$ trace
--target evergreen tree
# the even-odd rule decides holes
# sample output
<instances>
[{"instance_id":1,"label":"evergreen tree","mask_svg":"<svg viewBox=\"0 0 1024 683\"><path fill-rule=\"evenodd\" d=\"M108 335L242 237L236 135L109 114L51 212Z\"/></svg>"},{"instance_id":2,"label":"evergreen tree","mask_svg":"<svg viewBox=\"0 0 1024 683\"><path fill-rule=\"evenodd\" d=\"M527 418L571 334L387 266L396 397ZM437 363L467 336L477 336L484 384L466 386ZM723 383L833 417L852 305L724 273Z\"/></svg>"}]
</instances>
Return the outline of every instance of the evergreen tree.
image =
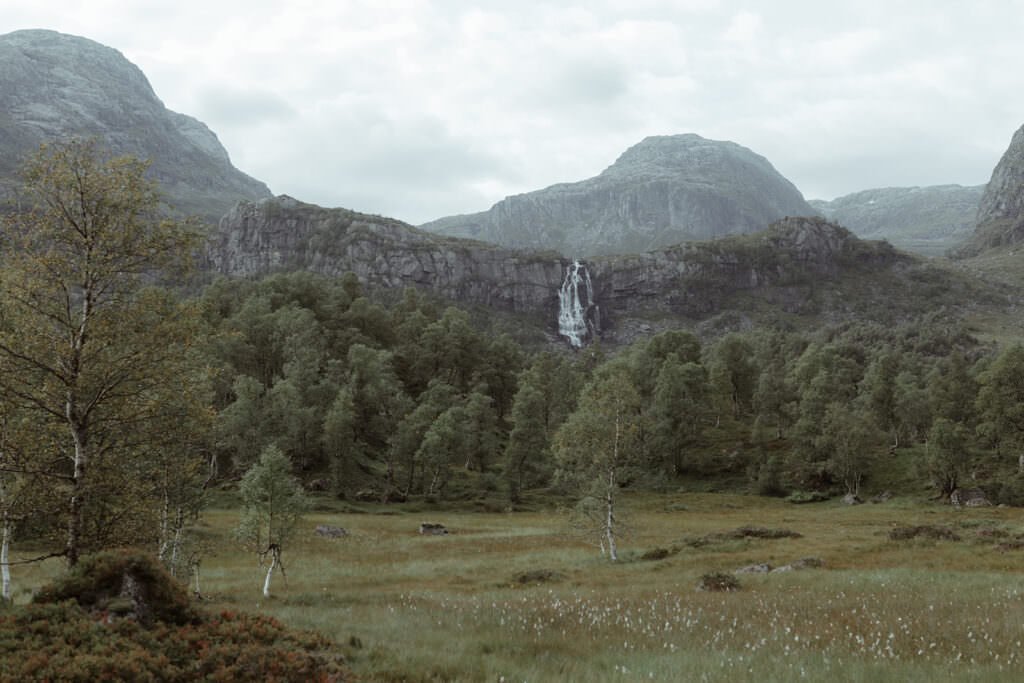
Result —
<instances>
[{"instance_id":1,"label":"evergreen tree","mask_svg":"<svg viewBox=\"0 0 1024 683\"><path fill-rule=\"evenodd\" d=\"M505 474L508 485L509 497L512 502L519 502L524 488L537 483L540 472L549 459L549 441L546 430L547 402L539 389L528 381L523 381L516 395L511 411L512 426L505 452ZM524 380L529 377L524 372Z\"/></svg>"},{"instance_id":2,"label":"evergreen tree","mask_svg":"<svg viewBox=\"0 0 1024 683\"><path fill-rule=\"evenodd\" d=\"M1024 346L1014 345L1003 350L979 378L980 385L976 405L982 429L999 453L1009 449L1024 449Z\"/></svg>"},{"instance_id":3,"label":"evergreen tree","mask_svg":"<svg viewBox=\"0 0 1024 683\"><path fill-rule=\"evenodd\" d=\"M658 375L650 410L651 422L651 443L656 462L675 473L681 473L685 468L684 450L698 438L700 418L707 410L706 406L708 390L706 374L702 366L692 362L683 363L674 353L670 353L663 363Z\"/></svg>"}]
</instances>

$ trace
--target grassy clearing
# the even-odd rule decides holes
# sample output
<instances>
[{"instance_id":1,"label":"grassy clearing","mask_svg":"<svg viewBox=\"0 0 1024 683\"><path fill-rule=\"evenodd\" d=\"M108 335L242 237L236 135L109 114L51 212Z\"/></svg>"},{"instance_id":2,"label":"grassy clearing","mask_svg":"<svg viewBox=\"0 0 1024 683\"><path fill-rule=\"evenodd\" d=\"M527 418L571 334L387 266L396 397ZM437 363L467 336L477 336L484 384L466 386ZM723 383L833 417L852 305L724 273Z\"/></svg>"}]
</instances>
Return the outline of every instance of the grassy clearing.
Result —
<instances>
[{"instance_id":1,"label":"grassy clearing","mask_svg":"<svg viewBox=\"0 0 1024 683\"><path fill-rule=\"evenodd\" d=\"M397 681L708 680L794 681L832 679L846 681L1020 680L1024 676L1021 643L1024 639L1024 551L999 552L997 540L1024 532L1024 513L1016 508L959 510L925 502L902 500L850 508L834 503L794 506L779 500L720 494L678 494L629 498L630 535L624 542L624 560L614 565L602 560L594 547L568 533L565 518L554 512L491 514L444 511L403 513L400 506L387 515L317 513L307 519L308 530L285 555L287 584L279 579L271 601L260 599L261 572L252 557L237 552L229 537L238 512L218 509L207 515L208 532L223 541L203 565L203 586L213 605L269 613L293 626L318 630L338 642L355 670L367 680ZM695 591L700 575L765 562L777 567L805 557L822 558L826 568L781 573L740 575L743 589L732 594ZM962 540L889 540L891 528L911 524L954 528ZM760 538L724 533L749 525L796 531L800 538ZM56 568L16 568L16 585L31 587ZM345 539L323 539L311 533L316 524L342 525L352 533ZM454 533L434 538L417 535L420 521L445 523ZM642 553L658 547L672 550L663 560L641 561ZM685 540L720 533L721 539L693 548ZM522 585L517 577L535 571L540 579Z\"/></svg>"}]
</instances>

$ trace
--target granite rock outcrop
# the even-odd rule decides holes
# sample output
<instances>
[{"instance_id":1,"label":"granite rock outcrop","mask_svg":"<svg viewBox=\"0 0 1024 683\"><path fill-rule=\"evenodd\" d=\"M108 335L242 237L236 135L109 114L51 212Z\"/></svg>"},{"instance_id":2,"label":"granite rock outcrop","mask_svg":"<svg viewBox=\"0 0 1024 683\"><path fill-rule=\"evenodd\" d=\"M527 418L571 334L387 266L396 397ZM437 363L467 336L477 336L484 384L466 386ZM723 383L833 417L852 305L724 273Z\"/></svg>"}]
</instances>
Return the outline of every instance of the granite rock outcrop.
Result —
<instances>
[{"instance_id":1,"label":"granite rock outcrop","mask_svg":"<svg viewBox=\"0 0 1024 683\"><path fill-rule=\"evenodd\" d=\"M1015 132L1007 149L994 169L978 208L975 232L961 252L965 256L975 254L989 248L1015 244L1024 240L1024 125Z\"/></svg>"}]
</instances>

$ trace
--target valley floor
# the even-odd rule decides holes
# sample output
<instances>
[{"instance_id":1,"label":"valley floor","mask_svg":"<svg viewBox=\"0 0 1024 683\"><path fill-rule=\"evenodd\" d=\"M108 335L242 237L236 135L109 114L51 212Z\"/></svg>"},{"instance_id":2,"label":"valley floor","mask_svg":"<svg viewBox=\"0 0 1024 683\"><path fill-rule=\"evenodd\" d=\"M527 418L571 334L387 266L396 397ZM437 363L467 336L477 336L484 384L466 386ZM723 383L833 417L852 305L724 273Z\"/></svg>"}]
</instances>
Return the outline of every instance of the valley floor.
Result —
<instances>
[{"instance_id":1,"label":"valley floor","mask_svg":"<svg viewBox=\"0 0 1024 683\"><path fill-rule=\"evenodd\" d=\"M472 512L380 510L359 514L311 513L293 548L285 552L286 578L276 577L270 601L260 599L262 573L253 557L235 550L229 533L239 514L232 509L209 512L204 530L213 550L202 563L203 590L213 608L271 613L291 626L318 630L335 639L363 680L392 681L814 681L1015 681L1024 679L1024 552L1016 535L1024 533L1024 510L1013 508L954 509L934 503L896 499L882 504L846 507L834 502L797 506L775 499L723 494L638 495L627 500L621 561L612 564L569 528L567 515L557 512L489 514ZM823 568L739 576L741 588L733 592L697 591L701 576L764 562L778 568L808 556L822 560ZM922 525L959 540L891 540L892 529ZM771 539L719 533L752 526L793 531L801 537ZM317 523L343 526L351 535L337 540L313 534ZM451 532L448 536L419 536L420 522L444 523ZM15 581L31 585L41 570L21 569Z\"/></svg>"}]
</instances>

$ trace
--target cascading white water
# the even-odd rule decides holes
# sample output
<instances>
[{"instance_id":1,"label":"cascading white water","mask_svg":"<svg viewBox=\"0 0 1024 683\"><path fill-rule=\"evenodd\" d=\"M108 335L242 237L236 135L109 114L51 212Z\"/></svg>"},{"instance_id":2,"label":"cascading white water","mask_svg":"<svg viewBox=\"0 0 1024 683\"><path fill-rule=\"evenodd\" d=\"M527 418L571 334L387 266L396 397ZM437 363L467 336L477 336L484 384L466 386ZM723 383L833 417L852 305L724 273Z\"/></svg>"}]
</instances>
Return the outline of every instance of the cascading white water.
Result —
<instances>
[{"instance_id":1,"label":"cascading white water","mask_svg":"<svg viewBox=\"0 0 1024 683\"><path fill-rule=\"evenodd\" d=\"M567 267L566 275L559 293L560 308L558 317L559 333L575 348L582 348L589 332L586 314L588 309L593 303L593 294L590 276L585 266L575 259L572 264Z\"/></svg>"}]
</instances>

